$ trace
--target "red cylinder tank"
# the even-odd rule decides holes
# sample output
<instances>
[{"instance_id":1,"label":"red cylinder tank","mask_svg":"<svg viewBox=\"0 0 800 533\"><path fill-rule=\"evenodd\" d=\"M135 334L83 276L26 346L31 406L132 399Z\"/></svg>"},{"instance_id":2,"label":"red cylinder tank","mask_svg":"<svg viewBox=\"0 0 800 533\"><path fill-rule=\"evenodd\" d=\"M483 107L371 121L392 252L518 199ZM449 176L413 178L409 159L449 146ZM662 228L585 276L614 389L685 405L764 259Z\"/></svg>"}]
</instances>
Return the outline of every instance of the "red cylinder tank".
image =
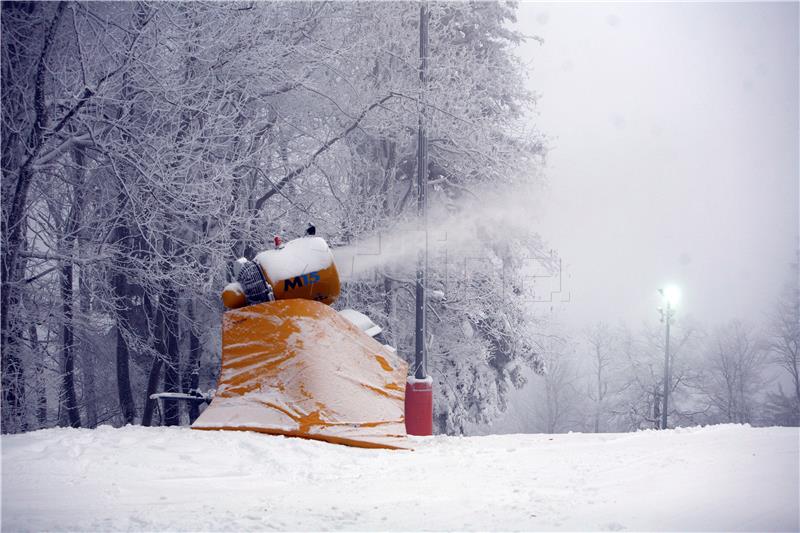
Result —
<instances>
[{"instance_id":1,"label":"red cylinder tank","mask_svg":"<svg viewBox=\"0 0 800 533\"><path fill-rule=\"evenodd\" d=\"M433 411L432 378L429 376L423 379L417 379L413 376L409 376L406 383L405 400L405 420L406 430L409 435L426 436L432 435L432 415Z\"/></svg>"}]
</instances>

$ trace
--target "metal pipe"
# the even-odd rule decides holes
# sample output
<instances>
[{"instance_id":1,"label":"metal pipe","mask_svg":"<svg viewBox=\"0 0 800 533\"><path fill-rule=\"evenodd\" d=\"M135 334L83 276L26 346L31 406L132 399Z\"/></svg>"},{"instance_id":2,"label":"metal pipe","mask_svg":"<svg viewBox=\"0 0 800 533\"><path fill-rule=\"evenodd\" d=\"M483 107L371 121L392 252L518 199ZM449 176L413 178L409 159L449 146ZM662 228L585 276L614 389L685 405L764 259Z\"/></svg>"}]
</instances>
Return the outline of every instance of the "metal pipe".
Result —
<instances>
[{"instance_id":1,"label":"metal pipe","mask_svg":"<svg viewBox=\"0 0 800 533\"><path fill-rule=\"evenodd\" d=\"M663 403L661 415L661 429L667 429L668 421L668 408L671 376L670 375L670 325L672 312L669 299L667 299L666 304L665 323L666 321L665 334L665 357L664 374L663 397Z\"/></svg>"},{"instance_id":2,"label":"metal pipe","mask_svg":"<svg viewBox=\"0 0 800 533\"><path fill-rule=\"evenodd\" d=\"M419 221L425 241L424 247L418 254L415 296L416 300L415 319L415 378L422 379L427 378L426 327L426 302L427 238L427 169L428 165L427 142L424 117L424 93L427 80L428 32L428 13L424 2L420 7L420 27L419 42L420 64L419 70L420 90L418 117L417 183L418 187L418 213Z\"/></svg>"}]
</instances>

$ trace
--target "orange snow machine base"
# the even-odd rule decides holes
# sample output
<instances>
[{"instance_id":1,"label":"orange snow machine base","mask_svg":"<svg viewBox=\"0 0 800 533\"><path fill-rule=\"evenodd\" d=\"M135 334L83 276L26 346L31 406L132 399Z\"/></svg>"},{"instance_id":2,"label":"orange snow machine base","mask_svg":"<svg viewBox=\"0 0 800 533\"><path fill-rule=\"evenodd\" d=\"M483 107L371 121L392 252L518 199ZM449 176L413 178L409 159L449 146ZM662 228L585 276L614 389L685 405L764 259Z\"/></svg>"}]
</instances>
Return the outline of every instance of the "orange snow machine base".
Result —
<instances>
[{"instance_id":1,"label":"orange snow machine base","mask_svg":"<svg viewBox=\"0 0 800 533\"><path fill-rule=\"evenodd\" d=\"M408 449L404 420L404 396L408 366L402 359L323 303L301 299L289 299L262 303L228 311L223 315L222 364L217 390L213 400L191 427L200 430L243 430L328 441L333 443L372 448Z\"/></svg>"}]
</instances>

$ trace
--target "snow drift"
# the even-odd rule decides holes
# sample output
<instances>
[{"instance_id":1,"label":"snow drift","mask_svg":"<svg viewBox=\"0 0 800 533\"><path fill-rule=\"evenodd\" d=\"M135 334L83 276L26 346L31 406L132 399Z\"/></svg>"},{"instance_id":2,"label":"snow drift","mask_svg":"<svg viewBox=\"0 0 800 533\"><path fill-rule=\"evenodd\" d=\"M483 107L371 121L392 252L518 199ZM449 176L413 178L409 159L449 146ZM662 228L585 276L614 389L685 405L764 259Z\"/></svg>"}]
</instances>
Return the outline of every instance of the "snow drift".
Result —
<instances>
[{"instance_id":1,"label":"snow drift","mask_svg":"<svg viewBox=\"0 0 800 533\"><path fill-rule=\"evenodd\" d=\"M2 527L4 531L103 530L344 530L707 530L798 531L798 428L754 428L730 425L703 428L628 434L511 435L466 438L450 437L412 438L416 451L371 450L332 445L327 443L244 432L197 432L184 428L102 427L96 430L53 429L2 437Z\"/></svg>"}]
</instances>

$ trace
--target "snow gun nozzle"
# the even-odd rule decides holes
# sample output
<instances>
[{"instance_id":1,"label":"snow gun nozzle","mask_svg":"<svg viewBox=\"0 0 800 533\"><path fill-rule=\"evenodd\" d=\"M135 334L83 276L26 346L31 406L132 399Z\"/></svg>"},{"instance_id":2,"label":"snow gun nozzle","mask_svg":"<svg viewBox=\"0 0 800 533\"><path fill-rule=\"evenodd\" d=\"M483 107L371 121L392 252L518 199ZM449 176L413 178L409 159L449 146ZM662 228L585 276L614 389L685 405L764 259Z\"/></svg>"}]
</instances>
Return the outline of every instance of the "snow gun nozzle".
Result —
<instances>
[{"instance_id":1,"label":"snow gun nozzle","mask_svg":"<svg viewBox=\"0 0 800 533\"><path fill-rule=\"evenodd\" d=\"M330 305L338 298L340 291L339 277L332 253L326 241L322 237L308 235L285 242L276 234L273 241L276 249L265 250L255 255L252 260L242 259L238 260L233 271L235 279L223 289L222 300L226 308L231 309L277 300L294 299L304 299L317 301Z\"/></svg>"}]
</instances>

